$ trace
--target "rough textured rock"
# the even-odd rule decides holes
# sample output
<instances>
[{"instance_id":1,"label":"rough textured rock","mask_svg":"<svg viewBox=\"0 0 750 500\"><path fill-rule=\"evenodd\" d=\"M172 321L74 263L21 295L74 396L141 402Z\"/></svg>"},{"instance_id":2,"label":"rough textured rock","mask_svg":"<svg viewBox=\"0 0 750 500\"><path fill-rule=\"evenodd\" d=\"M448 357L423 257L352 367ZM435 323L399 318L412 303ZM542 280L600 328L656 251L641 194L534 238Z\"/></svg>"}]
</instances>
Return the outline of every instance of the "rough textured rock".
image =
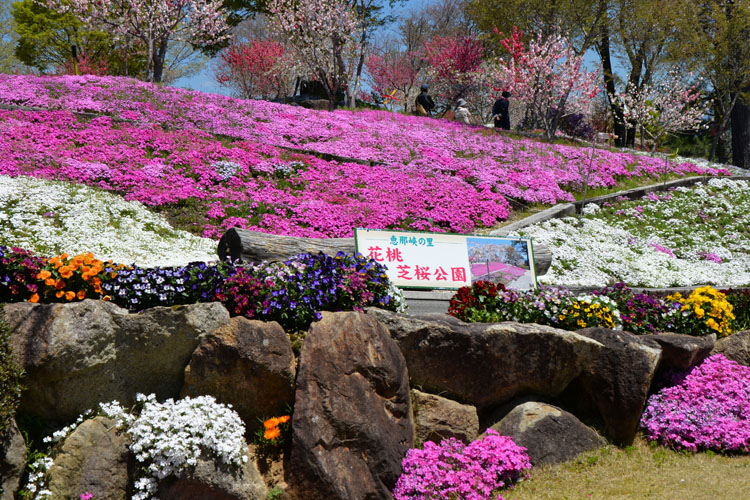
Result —
<instances>
[{"instance_id":1,"label":"rough textured rock","mask_svg":"<svg viewBox=\"0 0 750 500\"><path fill-rule=\"evenodd\" d=\"M526 448L532 465L549 464L555 464L571 460L581 453L603 446L607 442L593 430L582 423L572 414L552 405L538 402L527 402L516 407L507 414L502 420L491 427L500 434L512 437L517 444Z\"/></svg>"},{"instance_id":2,"label":"rough textured rock","mask_svg":"<svg viewBox=\"0 0 750 500\"><path fill-rule=\"evenodd\" d=\"M407 316L372 308L367 311L387 327L404 355L413 385L423 387L433 393L445 393L474 405L480 410L507 402L517 396L529 393L556 396L594 360L603 346L597 342L575 333L535 324L505 323L490 324L466 323L447 315Z\"/></svg>"},{"instance_id":3,"label":"rough textured rock","mask_svg":"<svg viewBox=\"0 0 750 500\"><path fill-rule=\"evenodd\" d=\"M13 330L12 343L15 357L26 373L22 383L27 387L22 396L21 411L50 420L72 421L80 414L102 402L117 400L125 406L133 405L137 393L155 393L158 399L177 398L182 387L185 367L202 337L229 323L229 313L220 303L203 303L171 308L159 306L134 315L108 302L85 300L79 303L42 305L25 303L9 304L5 307L7 320Z\"/></svg>"},{"instance_id":4,"label":"rough textured rock","mask_svg":"<svg viewBox=\"0 0 750 500\"><path fill-rule=\"evenodd\" d=\"M652 339L634 335L630 333L602 328L588 328L576 332L599 342L605 346L598 356L571 385L566 391L565 397L585 414L597 414L602 420L608 437L617 444L626 445L632 443L651 385L661 357L661 347Z\"/></svg>"},{"instance_id":5,"label":"rough textured rock","mask_svg":"<svg viewBox=\"0 0 750 500\"><path fill-rule=\"evenodd\" d=\"M431 394L412 389L411 393L414 417L416 439L417 443L423 443L427 441L432 441L438 443L443 439L453 437L467 443L475 439L479 431L479 424L477 412L473 406L461 404L455 401Z\"/></svg>"},{"instance_id":6,"label":"rough textured rock","mask_svg":"<svg viewBox=\"0 0 750 500\"><path fill-rule=\"evenodd\" d=\"M129 438L123 433L119 433L114 427L116 422L105 417L97 417L81 423L64 441L61 451L57 456L49 470L49 488L54 498L77 498L82 493L88 491L98 500L125 500L129 498L127 493L128 477Z\"/></svg>"},{"instance_id":7,"label":"rough textured rock","mask_svg":"<svg viewBox=\"0 0 750 500\"><path fill-rule=\"evenodd\" d=\"M710 355L715 346L716 338L714 334L701 337L671 333L663 333L656 335L652 335L645 337L653 340L661 346L662 352L660 367L670 369L681 371L685 371L694 366L701 363L704 359Z\"/></svg>"},{"instance_id":8,"label":"rough textured rock","mask_svg":"<svg viewBox=\"0 0 750 500\"><path fill-rule=\"evenodd\" d=\"M17 490L26 464L26 454L25 441L14 420L11 420L10 425L6 431L0 435L0 500L13 500L15 491Z\"/></svg>"},{"instance_id":9,"label":"rough textured rock","mask_svg":"<svg viewBox=\"0 0 750 500\"><path fill-rule=\"evenodd\" d=\"M239 472L233 472L222 464L218 464L214 461L199 458L196 466L187 473L183 473L179 478L169 478L160 482L158 495L161 500L265 500L267 495L267 488L254 460L249 460Z\"/></svg>"},{"instance_id":10,"label":"rough textured rock","mask_svg":"<svg viewBox=\"0 0 750 500\"><path fill-rule=\"evenodd\" d=\"M304 500L371 500L392 498L391 492L401 472L400 463L407 450L413 446L413 427L406 363L387 331L372 315L352 312L324 313L321 321L313 324L306 336L300 355L292 430L292 445L289 463L289 483L293 498Z\"/></svg>"},{"instance_id":11,"label":"rough textured rock","mask_svg":"<svg viewBox=\"0 0 750 500\"><path fill-rule=\"evenodd\" d=\"M750 366L750 330L746 330L720 339L716 342L712 354L720 353L729 359L746 366Z\"/></svg>"},{"instance_id":12,"label":"rough textured rock","mask_svg":"<svg viewBox=\"0 0 750 500\"><path fill-rule=\"evenodd\" d=\"M249 320L242 317L234 317L229 324L204 337L195 351L185 372L185 383L180 396L212 395L219 402L231 405L247 425L248 433L252 434L259 424L258 419L286 413L293 405L294 397L295 362L289 338L278 323Z\"/></svg>"}]
</instances>

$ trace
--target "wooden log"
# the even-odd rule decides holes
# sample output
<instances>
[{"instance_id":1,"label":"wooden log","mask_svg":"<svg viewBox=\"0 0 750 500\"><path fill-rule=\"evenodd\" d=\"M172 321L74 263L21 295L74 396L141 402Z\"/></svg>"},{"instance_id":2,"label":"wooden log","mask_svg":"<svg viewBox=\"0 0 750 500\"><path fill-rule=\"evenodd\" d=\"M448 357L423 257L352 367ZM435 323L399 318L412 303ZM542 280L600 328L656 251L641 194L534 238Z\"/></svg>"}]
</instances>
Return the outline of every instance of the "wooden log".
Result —
<instances>
[{"instance_id":1,"label":"wooden log","mask_svg":"<svg viewBox=\"0 0 750 500\"><path fill-rule=\"evenodd\" d=\"M355 249L354 238L309 238L274 235L237 228L230 228L222 236L218 245L218 255L223 261L227 258L255 263L263 261L284 261L295 255L308 252L312 253L323 252L334 256L339 251L354 253ZM547 247L540 245L534 245L534 253L537 276L545 274L551 265L552 257L551 251Z\"/></svg>"},{"instance_id":2,"label":"wooden log","mask_svg":"<svg viewBox=\"0 0 750 500\"><path fill-rule=\"evenodd\" d=\"M223 260L228 257L234 260L240 259L244 262L283 261L295 255L306 252L317 253L321 251L334 256L339 251L354 253L355 249L354 238L309 238L274 235L237 228L230 228L222 236L218 245L218 255Z\"/></svg>"}]
</instances>

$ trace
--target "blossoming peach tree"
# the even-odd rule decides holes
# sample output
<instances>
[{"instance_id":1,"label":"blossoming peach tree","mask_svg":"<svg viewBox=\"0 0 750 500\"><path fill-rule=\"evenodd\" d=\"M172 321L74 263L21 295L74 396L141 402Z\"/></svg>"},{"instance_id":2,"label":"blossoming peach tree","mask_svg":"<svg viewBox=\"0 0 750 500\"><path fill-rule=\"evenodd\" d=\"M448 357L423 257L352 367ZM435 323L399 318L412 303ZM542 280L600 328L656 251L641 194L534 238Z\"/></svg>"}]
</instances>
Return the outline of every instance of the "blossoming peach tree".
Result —
<instances>
[{"instance_id":1,"label":"blossoming peach tree","mask_svg":"<svg viewBox=\"0 0 750 500\"><path fill-rule=\"evenodd\" d=\"M557 31L545 37L539 34L530 41L527 49L522 40L522 33L514 28L513 34L500 42L510 55L507 60L500 59L496 62L494 70L495 87L510 91L518 101L524 103L531 114L531 120L542 122L548 141L554 138L561 117L572 112L585 114L588 105L600 92L600 80L598 70L590 72L585 69L583 55L576 54L566 36Z\"/></svg>"},{"instance_id":2,"label":"blossoming peach tree","mask_svg":"<svg viewBox=\"0 0 750 500\"><path fill-rule=\"evenodd\" d=\"M351 3L346 0L318 0L302 2L295 2L288 0L272 0L268 3L269 19L269 26L272 33L285 41L299 63L305 66L311 75L324 86L329 99L329 109L334 109L336 96L345 89L348 80L347 71L347 61L356 48L351 34L357 26L357 17Z\"/></svg>"}]
</instances>

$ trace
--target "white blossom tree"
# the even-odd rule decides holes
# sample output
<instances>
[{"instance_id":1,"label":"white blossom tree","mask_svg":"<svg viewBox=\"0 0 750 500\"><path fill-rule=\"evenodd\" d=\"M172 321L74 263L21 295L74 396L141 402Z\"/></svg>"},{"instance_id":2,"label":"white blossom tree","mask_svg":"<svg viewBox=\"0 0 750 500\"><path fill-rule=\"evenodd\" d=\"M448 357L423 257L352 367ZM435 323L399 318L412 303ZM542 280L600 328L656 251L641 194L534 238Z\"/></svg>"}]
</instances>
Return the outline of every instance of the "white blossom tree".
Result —
<instances>
[{"instance_id":1,"label":"white blossom tree","mask_svg":"<svg viewBox=\"0 0 750 500\"><path fill-rule=\"evenodd\" d=\"M148 56L146 74L146 80L160 82L163 76L165 60L170 41L180 41L198 47L215 43L228 38L229 27L226 22L221 0L35 0L39 3L59 12L72 12L87 26L112 33L123 39L127 45L132 40L141 40L147 49Z\"/></svg>"},{"instance_id":2,"label":"white blossom tree","mask_svg":"<svg viewBox=\"0 0 750 500\"><path fill-rule=\"evenodd\" d=\"M624 110L624 118L637 126L641 136L641 146L643 150L646 136L650 137L653 141L652 152L656 149L661 141L669 134L677 132L700 128L707 115L710 102L701 102L702 93L698 85L687 84L692 75L683 75L678 68L673 68L661 79L655 85L646 85L641 89L627 87L624 92L612 97L620 103Z\"/></svg>"},{"instance_id":3,"label":"white blossom tree","mask_svg":"<svg viewBox=\"0 0 750 500\"><path fill-rule=\"evenodd\" d=\"M337 96L345 90L350 76L348 61L352 61L357 47L352 35L357 27L357 17L353 4L347 0L313 0L298 2L291 0L272 0L268 3L269 23L272 33L287 44L295 54L298 61L306 66L312 76L322 84L329 99L329 109L335 108Z\"/></svg>"}]
</instances>

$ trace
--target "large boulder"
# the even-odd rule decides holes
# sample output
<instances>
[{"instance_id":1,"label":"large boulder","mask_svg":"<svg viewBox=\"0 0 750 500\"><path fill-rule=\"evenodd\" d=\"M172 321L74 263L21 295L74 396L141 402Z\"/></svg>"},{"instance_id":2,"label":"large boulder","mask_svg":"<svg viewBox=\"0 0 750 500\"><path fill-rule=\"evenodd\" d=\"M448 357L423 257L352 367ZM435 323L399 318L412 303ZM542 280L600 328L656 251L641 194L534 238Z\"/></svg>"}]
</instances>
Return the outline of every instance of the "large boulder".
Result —
<instances>
[{"instance_id":1,"label":"large boulder","mask_svg":"<svg viewBox=\"0 0 750 500\"><path fill-rule=\"evenodd\" d=\"M366 311L386 326L405 357L412 383L434 393L442 393L477 406L479 411L504 403L519 395L528 394L557 395L593 361L603 347L599 342L571 332L540 325L508 322L492 324L466 323L447 315L437 314L418 316L408 316L372 308Z\"/></svg>"},{"instance_id":2,"label":"large boulder","mask_svg":"<svg viewBox=\"0 0 750 500\"><path fill-rule=\"evenodd\" d=\"M80 424L65 440L60 451L49 470L49 489L52 493L52 498L78 498L80 494L89 491L98 500L125 500L129 498L127 492L129 475L128 466L129 459L128 436L117 431L114 420L104 417L96 417Z\"/></svg>"},{"instance_id":3,"label":"large boulder","mask_svg":"<svg viewBox=\"0 0 750 500\"><path fill-rule=\"evenodd\" d=\"M673 333L663 333L656 335L650 335L646 337L653 340L661 346L662 352L660 367L680 371L685 371L699 364L710 355L715 346L716 338L715 334L699 337Z\"/></svg>"},{"instance_id":4,"label":"large boulder","mask_svg":"<svg viewBox=\"0 0 750 500\"><path fill-rule=\"evenodd\" d=\"M289 338L278 323L249 320L243 317L234 317L229 324L204 337L195 351L185 372L185 383L180 396L196 397L202 395L212 395L219 403L230 404L244 421L251 435L259 425L259 419L281 415L292 407L294 399L295 362Z\"/></svg>"},{"instance_id":5,"label":"large boulder","mask_svg":"<svg viewBox=\"0 0 750 500\"><path fill-rule=\"evenodd\" d=\"M412 389L411 393L414 416L416 439L417 443L423 443L427 441L438 443L442 440L452 437L467 443L475 440L479 432L479 423L476 408L439 396Z\"/></svg>"},{"instance_id":6,"label":"large boulder","mask_svg":"<svg viewBox=\"0 0 750 500\"><path fill-rule=\"evenodd\" d=\"M585 415L599 417L609 438L618 444L627 445L632 444L653 379L660 362L662 350L658 343L647 337L637 336L631 333L596 327L579 330L578 334L594 339L606 347L598 353L597 357L569 387L564 396Z\"/></svg>"},{"instance_id":7,"label":"large boulder","mask_svg":"<svg viewBox=\"0 0 750 500\"><path fill-rule=\"evenodd\" d=\"M371 315L353 312L323 313L322 320L312 325L302 346L299 364L292 431L292 445L289 463L289 484L293 498L304 500L371 500L392 498L391 492L401 472L401 461L414 442L414 434L406 364L402 355L384 327Z\"/></svg>"},{"instance_id":8,"label":"large boulder","mask_svg":"<svg viewBox=\"0 0 750 500\"><path fill-rule=\"evenodd\" d=\"M746 366L750 366L750 330L745 330L720 339L716 342L712 354L722 354L727 358L738 363Z\"/></svg>"},{"instance_id":9,"label":"large boulder","mask_svg":"<svg viewBox=\"0 0 750 500\"><path fill-rule=\"evenodd\" d=\"M0 500L13 500L14 496L14 492L18 489L24 470L26 463L26 450L24 438L17 426L15 420L11 420L9 426L4 432L0 432Z\"/></svg>"},{"instance_id":10,"label":"large boulder","mask_svg":"<svg viewBox=\"0 0 750 500\"><path fill-rule=\"evenodd\" d=\"M597 432L585 425L572 414L557 407L546 403L530 401L519 405L512 409L502 420L491 427L500 434L512 437L515 443L526 448L531 463L535 466L543 464L558 464L572 459L581 453L603 446L606 442Z\"/></svg>"},{"instance_id":11,"label":"large boulder","mask_svg":"<svg viewBox=\"0 0 750 500\"><path fill-rule=\"evenodd\" d=\"M226 466L215 461L201 456L194 467L185 470L176 478L171 477L163 480L159 483L158 497L162 500L263 500L267 498L268 490L254 460L248 460L239 471L230 469Z\"/></svg>"},{"instance_id":12,"label":"large boulder","mask_svg":"<svg viewBox=\"0 0 750 500\"><path fill-rule=\"evenodd\" d=\"M219 303L204 303L175 307L157 307L134 314L105 301L85 300L77 303L44 305L24 303L7 304L4 309L13 333L12 342L15 358L25 371L23 382L27 389L23 394L19 410L52 421L71 421L88 409L102 402L117 400L125 407L133 405L137 393L155 393L158 399L177 398L183 385L184 370L202 337L229 323L229 312Z\"/></svg>"}]
</instances>

